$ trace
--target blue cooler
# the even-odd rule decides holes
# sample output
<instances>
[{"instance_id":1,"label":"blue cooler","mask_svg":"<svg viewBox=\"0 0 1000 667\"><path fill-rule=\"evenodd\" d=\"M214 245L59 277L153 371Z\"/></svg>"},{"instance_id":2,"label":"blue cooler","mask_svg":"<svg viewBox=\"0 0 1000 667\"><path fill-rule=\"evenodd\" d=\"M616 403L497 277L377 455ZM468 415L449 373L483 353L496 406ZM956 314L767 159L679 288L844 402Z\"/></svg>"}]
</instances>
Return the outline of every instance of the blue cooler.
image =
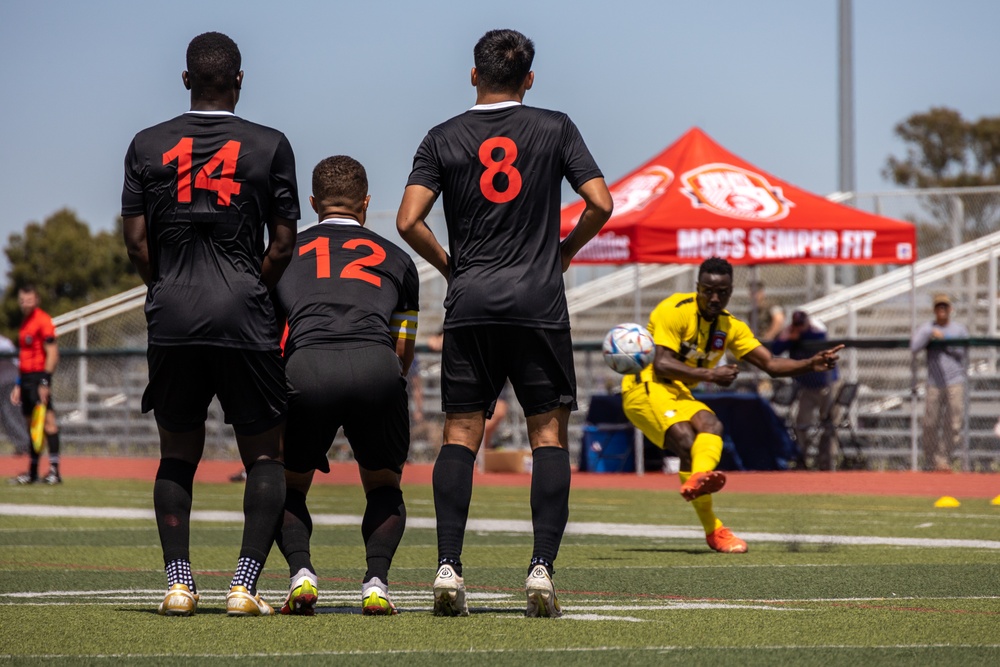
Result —
<instances>
[{"instance_id":1,"label":"blue cooler","mask_svg":"<svg viewBox=\"0 0 1000 667\"><path fill-rule=\"evenodd\" d=\"M588 424L583 427L583 450L585 454L587 471L600 473L609 472L635 472L634 431L632 425L614 424Z\"/></svg>"}]
</instances>

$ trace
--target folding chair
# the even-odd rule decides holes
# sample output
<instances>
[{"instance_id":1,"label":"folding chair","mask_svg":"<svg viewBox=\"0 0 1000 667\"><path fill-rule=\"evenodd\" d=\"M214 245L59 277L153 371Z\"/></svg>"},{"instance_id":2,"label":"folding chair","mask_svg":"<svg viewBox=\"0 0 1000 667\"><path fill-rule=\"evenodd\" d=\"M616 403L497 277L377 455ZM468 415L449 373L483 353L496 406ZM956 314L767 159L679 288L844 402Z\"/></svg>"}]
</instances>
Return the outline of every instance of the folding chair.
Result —
<instances>
[{"instance_id":1,"label":"folding chair","mask_svg":"<svg viewBox=\"0 0 1000 667\"><path fill-rule=\"evenodd\" d=\"M772 407L779 407L775 412L781 419L789 436L794 443L797 453L795 459L797 468L805 469L805 450L808 444L799 442L794 426L791 422L793 412L792 408L797 400L800 387L796 382L788 381L784 382L774 383L772 393L769 401Z\"/></svg>"},{"instance_id":2,"label":"folding chair","mask_svg":"<svg viewBox=\"0 0 1000 667\"><path fill-rule=\"evenodd\" d=\"M833 404L829 421L830 435L836 439L838 448L841 454L839 469L850 470L866 469L867 464L863 449L867 444L863 438L856 433L850 413L859 392L860 383L854 382L850 383L846 382L841 385ZM854 449L853 455L847 451L848 446ZM841 434L846 431L846 437Z\"/></svg>"}]
</instances>

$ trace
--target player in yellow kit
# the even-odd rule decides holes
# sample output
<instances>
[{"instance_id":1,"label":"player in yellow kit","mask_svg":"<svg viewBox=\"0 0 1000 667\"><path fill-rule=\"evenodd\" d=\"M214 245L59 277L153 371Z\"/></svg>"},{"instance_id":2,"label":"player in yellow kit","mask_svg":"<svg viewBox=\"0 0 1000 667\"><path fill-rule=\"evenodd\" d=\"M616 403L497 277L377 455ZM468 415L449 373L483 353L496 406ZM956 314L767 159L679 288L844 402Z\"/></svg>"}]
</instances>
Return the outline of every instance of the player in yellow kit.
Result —
<instances>
[{"instance_id":1,"label":"player in yellow kit","mask_svg":"<svg viewBox=\"0 0 1000 667\"><path fill-rule=\"evenodd\" d=\"M676 293L660 303L651 314L648 328L656 346L653 362L639 373L625 376L622 386L624 410L630 421L654 443L680 457L680 494L692 504L705 530L708 545L718 552L743 553L747 551L746 542L734 535L713 513L711 495L723 488L726 480L724 473L715 470L722 453L722 423L709 407L694 398L690 390L703 381L727 387L739 376L736 364L720 364L726 352L761 369L773 377L790 376L835 368L842 345L820 352L810 358L798 360L774 357L754 336L747 324L725 311L733 290L733 269L728 261L714 257L703 262L699 269L696 293Z\"/></svg>"}]
</instances>

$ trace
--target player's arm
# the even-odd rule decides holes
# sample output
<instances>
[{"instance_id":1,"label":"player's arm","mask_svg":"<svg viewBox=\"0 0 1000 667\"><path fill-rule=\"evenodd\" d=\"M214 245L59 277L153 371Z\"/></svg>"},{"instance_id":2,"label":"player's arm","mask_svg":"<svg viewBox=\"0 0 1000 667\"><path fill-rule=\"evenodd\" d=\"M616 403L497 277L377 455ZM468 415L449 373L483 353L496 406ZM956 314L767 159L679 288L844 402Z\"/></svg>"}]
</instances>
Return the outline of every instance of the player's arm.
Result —
<instances>
[{"instance_id":1,"label":"player's arm","mask_svg":"<svg viewBox=\"0 0 1000 667\"><path fill-rule=\"evenodd\" d=\"M425 222L437 197L437 193L425 186L413 184L406 187L397 215L396 226L401 237L423 258L438 270L446 279L450 279L449 256Z\"/></svg>"},{"instance_id":2,"label":"player's arm","mask_svg":"<svg viewBox=\"0 0 1000 667\"><path fill-rule=\"evenodd\" d=\"M585 203L585 208L577 224L562 242L560 248L563 273L568 269L572 260L588 241L595 237L610 217L613 211L613 200L604 178L593 178L581 185L578 191Z\"/></svg>"},{"instance_id":3,"label":"player's arm","mask_svg":"<svg viewBox=\"0 0 1000 667\"><path fill-rule=\"evenodd\" d=\"M656 345L653 368L656 375L663 379L680 381L684 383L709 382L723 386L729 386L738 377L738 369L736 365L726 365L713 368L693 367L686 365L677 352L661 345Z\"/></svg>"},{"instance_id":4,"label":"player's arm","mask_svg":"<svg viewBox=\"0 0 1000 667\"><path fill-rule=\"evenodd\" d=\"M128 256L140 277L148 288L152 277L152 270L150 260L145 215L123 217L123 234Z\"/></svg>"},{"instance_id":5,"label":"player's arm","mask_svg":"<svg viewBox=\"0 0 1000 667\"><path fill-rule=\"evenodd\" d=\"M297 227L296 221L282 218L273 217L267 226L269 239L269 244L264 257L261 268L261 279L268 290L273 290L291 260L296 241Z\"/></svg>"},{"instance_id":6,"label":"player's arm","mask_svg":"<svg viewBox=\"0 0 1000 667\"><path fill-rule=\"evenodd\" d=\"M818 353L809 358L797 360L781 357L774 357L768 348L762 345L756 347L742 357L743 360L748 362L767 373L772 377L787 377L812 372L820 372L829 370L834 368L839 358L838 352L846 346L842 344Z\"/></svg>"}]
</instances>

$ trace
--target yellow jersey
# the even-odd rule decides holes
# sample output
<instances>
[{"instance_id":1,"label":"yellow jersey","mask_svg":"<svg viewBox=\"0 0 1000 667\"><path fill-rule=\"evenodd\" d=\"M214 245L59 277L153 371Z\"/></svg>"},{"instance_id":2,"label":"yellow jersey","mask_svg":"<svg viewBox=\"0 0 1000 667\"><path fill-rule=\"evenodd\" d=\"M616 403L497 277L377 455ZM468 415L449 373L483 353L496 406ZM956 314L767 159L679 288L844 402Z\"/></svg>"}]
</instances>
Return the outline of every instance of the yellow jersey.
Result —
<instances>
[{"instance_id":1,"label":"yellow jersey","mask_svg":"<svg viewBox=\"0 0 1000 667\"><path fill-rule=\"evenodd\" d=\"M676 293L659 303L651 314L647 327L655 344L677 352L685 364L693 368L715 368L729 350L738 360L761 344L755 337L748 325L725 310L711 323L702 317L697 305L696 293ZM623 382L623 392L637 383L656 381L669 382L655 376L652 363L644 368L638 376L626 376ZM691 389L699 382L683 383L674 381Z\"/></svg>"}]
</instances>

